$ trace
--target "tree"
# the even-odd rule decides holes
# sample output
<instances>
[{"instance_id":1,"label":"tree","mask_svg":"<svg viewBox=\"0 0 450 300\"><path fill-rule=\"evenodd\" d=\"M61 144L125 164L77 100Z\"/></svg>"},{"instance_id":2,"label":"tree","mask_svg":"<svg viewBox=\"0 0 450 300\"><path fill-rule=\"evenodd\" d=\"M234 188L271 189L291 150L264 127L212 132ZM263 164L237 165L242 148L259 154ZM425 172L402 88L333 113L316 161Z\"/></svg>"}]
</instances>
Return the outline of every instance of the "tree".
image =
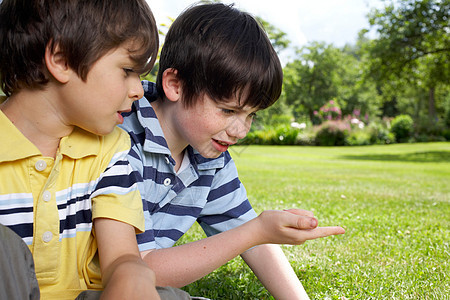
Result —
<instances>
[{"instance_id":1,"label":"tree","mask_svg":"<svg viewBox=\"0 0 450 300\"><path fill-rule=\"evenodd\" d=\"M337 86L333 84L334 77L336 77L338 65L337 63L339 50L331 45L327 45L323 43L313 42L310 45L303 47L297 52L298 58L292 62L287 64L284 70L284 95L286 103L291 107L295 107L294 114L297 118L301 114L307 114L312 121L314 118L314 111L316 111L329 100L336 97L337 93Z\"/></svg>"},{"instance_id":2,"label":"tree","mask_svg":"<svg viewBox=\"0 0 450 300\"><path fill-rule=\"evenodd\" d=\"M307 115L311 121L315 122L315 111L332 99L336 99L343 115L351 115L355 113L362 116L366 115L378 115L380 103L374 83L363 78L362 70L366 63L367 54L362 57L360 46L346 46L342 49L322 43L313 42L298 51L298 59L286 65L284 72L285 76L283 97L287 104L294 108L294 114L297 118L302 115Z\"/></svg>"},{"instance_id":3,"label":"tree","mask_svg":"<svg viewBox=\"0 0 450 300\"><path fill-rule=\"evenodd\" d=\"M273 119L277 119L277 116L283 116L285 119L291 115L289 109L284 101L280 99L272 106L262 111L258 112L258 117L253 127L255 129L264 127L266 125L273 123ZM267 21L260 17L256 16L256 19L261 25L264 29L273 47L278 54L282 51L289 47L291 41L287 38L287 34L278 28Z\"/></svg>"},{"instance_id":4,"label":"tree","mask_svg":"<svg viewBox=\"0 0 450 300\"><path fill-rule=\"evenodd\" d=\"M287 38L287 34L267 21L257 16L256 18L257 20L262 26L265 30L276 52L279 53L283 50L289 47L291 41Z\"/></svg>"},{"instance_id":5,"label":"tree","mask_svg":"<svg viewBox=\"0 0 450 300\"><path fill-rule=\"evenodd\" d=\"M383 9L374 9L369 15L369 21L372 27L376 29L378 37L372 41L369 50L372 57L369 68L370 75L381 85L395 93L414 86L418 89L428 90L428 113L432 120L436 119L436 89L441 85L447 85L450 81L450 28L449 24L450 18L450 0L411 0L397 1L389 0Z\"/></svg>"}]
</instances>

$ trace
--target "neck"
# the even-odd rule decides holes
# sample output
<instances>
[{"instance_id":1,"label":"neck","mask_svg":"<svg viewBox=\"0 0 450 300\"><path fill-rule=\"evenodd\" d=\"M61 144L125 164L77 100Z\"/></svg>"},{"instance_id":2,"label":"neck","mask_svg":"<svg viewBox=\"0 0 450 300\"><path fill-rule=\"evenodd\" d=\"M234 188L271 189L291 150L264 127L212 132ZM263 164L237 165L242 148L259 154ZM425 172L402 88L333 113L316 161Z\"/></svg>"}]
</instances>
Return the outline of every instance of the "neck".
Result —
<instances>
[{"instance_id":1,"label":"neck","mask_svg":"<svg viewBox=\"0 0 450 300\"><path fill-rule=\"evenodd\" d=\"M176 171L180 167L184 154L185 148L189 145L184 139L175 129L175 126L172 119L173 113L171 112L174 104L172 101L164 101L160 98L152 103L152 106L157 116L163 132L170 151L172 156L176 163Z\"/></svg>"},{"instance_id":2,"label":"neck","mask_svg":"<svg viewBox=\"0 0 450 300\"><path fill-rule=\"evenodd\" d=\"M1 110L26 138L32 142L41 152L43 156L55 157L59 144L61 138L70 134L73 130L73 126L66 126L58 116L55 105L51 102L52 97L43 91L21 91L12 96L6 101L0 105Z\"/></svg>"}]
</instances>

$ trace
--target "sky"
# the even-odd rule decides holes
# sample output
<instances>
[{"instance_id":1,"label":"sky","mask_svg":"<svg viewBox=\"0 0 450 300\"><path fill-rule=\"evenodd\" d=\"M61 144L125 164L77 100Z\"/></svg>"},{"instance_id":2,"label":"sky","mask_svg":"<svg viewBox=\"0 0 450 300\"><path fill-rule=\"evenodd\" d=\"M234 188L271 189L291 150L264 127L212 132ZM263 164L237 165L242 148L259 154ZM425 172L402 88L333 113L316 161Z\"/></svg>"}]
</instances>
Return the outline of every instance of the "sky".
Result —
<instances>
[{"instance_id":1,"label":"sky","mask_svg":"<svg viewBox=\"0 0 450 300\"><path fill-rule=\"evenodd\" d=\"M364 28L369 29L367 15L372 7L381 7L382 0L267 0L236 0L232 1L224 0L223 3L234 3L236 7L253 15L261 17L287 34L292 46L291 50L285 51L283 59L285 62L291 60L295 53L292 49L296 47L301 47L312 41L321 41L341 47L348 43L352 44L356 42L358 32ZM170 23L168 17L176 18L184 9L197 1L189 0L147 0L155 16L157 24Z\"/></svg>"}]
</instances>

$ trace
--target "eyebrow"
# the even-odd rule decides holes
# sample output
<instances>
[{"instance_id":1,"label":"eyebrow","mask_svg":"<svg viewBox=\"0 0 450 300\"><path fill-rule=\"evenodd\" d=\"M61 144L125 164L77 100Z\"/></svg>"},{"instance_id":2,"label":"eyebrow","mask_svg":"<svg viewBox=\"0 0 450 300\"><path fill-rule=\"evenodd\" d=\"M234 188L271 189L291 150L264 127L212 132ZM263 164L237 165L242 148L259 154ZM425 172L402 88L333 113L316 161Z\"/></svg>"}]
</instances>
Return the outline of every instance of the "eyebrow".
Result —
<instances>
[{"instance_id":1,"label":"eyebrow","mask_svg":"<svg viewBox=\"0 0 450 300\"><path fill-rule=\"evenodd\" d=\"M256 107L252 107L247 105L239 105L231 104L228 102L223 102L227 108L234 109L232 110L249 111L256 112L260 110L260 109ZM245 109L245 107L248 107L248 109ZM254 111L252 110L255 109Z\"/></svg>"}]
</instances>

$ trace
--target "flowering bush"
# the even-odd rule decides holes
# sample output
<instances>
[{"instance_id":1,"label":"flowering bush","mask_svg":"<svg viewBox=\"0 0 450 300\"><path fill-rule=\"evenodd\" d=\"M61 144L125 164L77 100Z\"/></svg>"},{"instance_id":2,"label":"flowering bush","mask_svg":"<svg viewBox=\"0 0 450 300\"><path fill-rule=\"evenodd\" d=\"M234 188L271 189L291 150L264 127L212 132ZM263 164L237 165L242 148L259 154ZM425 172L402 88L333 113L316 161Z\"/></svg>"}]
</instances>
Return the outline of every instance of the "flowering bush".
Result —
<instances>
[{"instance_id":1,"label":"flowering bush","mask_svg":"<svg viewBox=\"0 0 450 300\"><path fill-rule=\"evenodd\" d=\"M340 118L337 120L326 120L318 126L314 126L310 123L292 121L285 118L283 124L264 126L258 129L253 129L248 133L247 137L239 142L240 145L258 144L261 145L306 145L311 146L315 145L324 146L357 146L377 144L389 144L399 142L417 142L440 141L450 140L450 129L441 130L440 135L423 135L417 134L417 124L415 124L410 116L406 115L400 115L393 119L389 118L381 118L372 117L370 123L368 116L362 117L366 122L361 121L360 110L354 110L352 114L343 116L339 114L333 115L330 118ZM335 108L331 109L330 106L322 112L341 112ZM327 104L335 105L332 100Z\"/></svg>"},{"instance_id":2,"label":"flowering bush","mask_svg":"<svg viewBox=\"0 0 450 300\"><path fill-rule=\"evenodd\" d=\"M342 116L342 112L339 106L336 101L337 100L330 100L318 110L320 112L314 111L314 115L318 117L319 118L321 123L325 122L326 121L336 120L340 120Z\"/></svg>"}]
</instances>

